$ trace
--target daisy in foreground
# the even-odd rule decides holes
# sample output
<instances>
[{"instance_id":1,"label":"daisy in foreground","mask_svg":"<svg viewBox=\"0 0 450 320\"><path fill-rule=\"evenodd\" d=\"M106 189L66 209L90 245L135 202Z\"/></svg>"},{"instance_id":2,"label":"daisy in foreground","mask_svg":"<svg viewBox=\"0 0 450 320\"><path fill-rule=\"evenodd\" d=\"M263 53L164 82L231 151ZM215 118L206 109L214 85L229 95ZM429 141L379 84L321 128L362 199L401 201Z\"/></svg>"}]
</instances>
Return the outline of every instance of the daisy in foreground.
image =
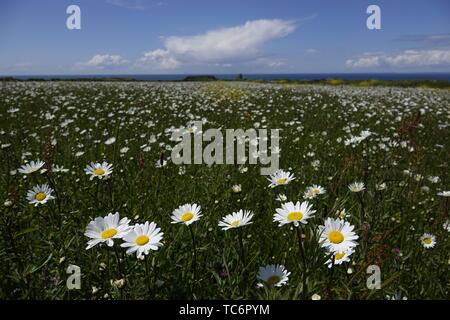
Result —
<instances>
[{"instance_id":1,"label":"daisy in foreground","mask_svg":"<svg viewBox=\"0 0 450 320\"><path fill-rule=\"evenodd\" d=\"M260 267L259 272L257 278L263 282L258 283L257 286L259 288L266 286L271 286L280 287L287 284L288 278L291 273L287 271L283 265L268 265L265 267Z\"/></svg>"},{"instance_id":2,"label":"daisy in foreground","mask_svg":"<svg viewBox=\"0 0 450 320\"><path fill-rule=\"evenodd\" d=\"M104 163L92 163L85 168L85 170L86 174L91 175L90 180L92 180L97 177L97 178L102 179L108 177L112 172L112 164L108 164L107 162L102 162Z\"/></svg>"},{"instance_id":3,"label":"daisy in foreground","mask_svg":"<svg viewBox=\"0 0 450 320\"><path fill-rule=\"evenodd\" d=\"M317 210L312 210L312 205L308 204L308 201L301 202L303 203L297 202L295 204L292 202L283 203L281 208L277 208L273 218L273 222L278 222L280 227L284 225L289 223L293 223L295 227L299 226L299 223L306 224L308 219L312 217Z\"/></svg>"},{"instance_id":4,"label":"daisy in foreground","mask_svg":"<svg viewBox=\"0 0 450 320\"><path fill-rule=\"evenodd\" d=\"M39 204L45 204L46 202L50 200L55 199L52 195L53 189L51 188L46 184L41 184L43 185L37 185L27 192L27 200L28 200L30 204L34 204L36 208Z\"/></svg>"},{"instance_id":5,"label":"daisy in foreground","mask_svg":"<svg viewBox=\"0 0 450 320\"><path fill-rule=\"evenodd\" d=\"M35 172L39 170L44 166L45 162L44 162L40 160L35 161L30 161L32 162L23 165L18 169L19 173L26 174L30 174Z\"/></svg>"},{"instance_id":6,"label":"daisy in foreground","mask_svg":"<svg viewBox=\"0 0 450 320\"><path fill-rule=\"evenodd\" d=\"M363 182L353 182L355 183L351 183L348 187L351 192L353 192L357 193L362 191L365 190L365 186Z\"/></svg>"},{"instance_id":7,"label":"daisy in foreground","mask_svg":"<svg viewBox=\"0 0 450 320\"><path fill-rule=\"evenodd\" d=\"M326 266L327 264L330 269L333 265L339 265L345 262L349 262L350 260L350 258L349 258L354 252L354 250L352 249L348 249L350 250L338 252L334 252L334 262L332 261L332 257L325 262Z\"/></svg>"},{"instance_id":8,"label":"daisy in foreground","mask_svg":"<svg viewBox=\"0 0 450 320\"><path fill-rule=\"evenodd\" d=\"M185 225L189 225L194 222L200 219L201 215L201 207L198 205L194 203L195 204L187 204L179 206L178 208L174 210L171 217L172 221L171 223L184 223Z\"/></svg>"},{"instance_id":9,"label":"daisy in foreground","mask_svg":"<svg viewBox=\"0 0 450 320\"><path fill-rule=\"evenodd\" d=\"M276 172L271 175L268 179L271 182L269 186L273 188L280 185L286 185L291 181L295 179L294 175L290 172L281 170L277 170Z\"/></svg>"},{"instance_id":10,"label":"daisy in foreground","mask_svg":"<svg viewBox=\"0 0 450 320\"><path fill-rule=\"evenodd\" d=\"M113 246L113 239L118 239L123 237L130 229L129 223L131 219L125 218L120 219L118 211L114 214L110 213L104 217L98 217L89 223L87 227L84 235L92 239L88 241L87 250L100 243L106 243L109 247Z\"/></svg>"},{"instance_id":11,"label":"daisy in foreground","mask_svg":"<svg viewBox=\"0 0 450 320\"><path fill-rule=\"evenodd\" d=\"M420 240L424 248L429 249L429 248L433 248L436 244L436 237L433 235L429 233L425 233L421 236Z\"/></svg>"},{"instance_id":12,"label":"daisy in foreground","mask_svg":"<svg viewBox=\"0 0 450 320\"><path fill-rule=\"evenodd\" d=\"M358 240L358 236L353 232L354 226L350 225L350 223L340 219L327 218L324 222L324 225L319 226L320 242L322 243L322 247L326 247L329 251L337 253L345 252L357 246L356 238Z\"/></svg>"},{"instance_id":13,"label":"daisy in foreground","mask_svg":"<svg viewBox=\"0 0 450 320\"><path fill-rule=\"evenodd\" d=\"M253 223L252 221L251 221L254 215L251 211L243 210L242 209L237 212L232 212L234 213L229 214L222 218L222 221L219 222L219 227L222 227L222 230L226 230L240 227Z\"/></svg>"},{"instance_id":14,"label":"daisy in foreground","mask_svg":"<svg viewBox=\"0 0 450 320\"><path fill-rule=\"evenodd\" d=\"M121 244L121 247L128 248L126 253L130 255L136 252L137 258L141 258L142 255L148 255L150 250L157 250L163 245L161 242L163 234L154 222L149 223L148 221L143 224L136 224L131 231L130 231L122 238L125 242Z\"/></svg>"}]
</instances>

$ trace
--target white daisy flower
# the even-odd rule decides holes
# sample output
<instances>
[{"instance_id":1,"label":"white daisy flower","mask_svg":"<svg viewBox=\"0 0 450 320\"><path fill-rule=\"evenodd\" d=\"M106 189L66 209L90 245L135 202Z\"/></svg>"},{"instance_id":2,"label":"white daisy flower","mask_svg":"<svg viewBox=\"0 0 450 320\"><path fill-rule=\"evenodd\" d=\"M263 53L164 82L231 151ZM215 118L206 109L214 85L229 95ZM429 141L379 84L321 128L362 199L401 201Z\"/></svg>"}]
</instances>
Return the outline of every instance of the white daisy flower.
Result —
<instances>
[{"instance_id":1,"label":"white daisy flower","mask_svg":"<svg viewBox=\"0 0 450 320\"><path fill-rule=\"evenodd\" d=\"M381 191L385 190L387 187L386 183L382 182L384 183L376 184L376 190Z\"/></svg>"},{"instance_id":2,"label":"white daisy flower","mask_svg":"<svg viewBox=\"0 0 450 320\"><path fill-rule=\"evenodd\" d=\"M337 210L336 213L337 217L342 218L340 219L344 219L347 218L351 216L349 212L346 211L346 209L340 209L342 210Z\"/></svg>"},{"instance_id":3,"label":"white daisy flower","mask_svg":"<svg viewBox=\"0 0 450 320\"><path fill-rule=\"evenodd\" d=\"M234 193L238 193L242 191L241 185L240 184L238 185L234 185L232 186L232 190Z\"/></svg>"},{"instance_id":4,"label":"white daisy flower","mask_svg":"<svg viewBox=\"0 0 450 320\"><path fill-rule=\"evenodd\" d=\"M449 197L450 197L450 191L444 191L437 193L438 196Z\"/></svg>"},{"instance_id":5,"label":"white daisy flower","mask_svg":"<svg viewBox=\"0 0 450 320\"><path fill-rule=\"evenodd\" d=\"M137 224L122 238L125 242L121 244L121 247L128 248L126 252L128 254L133 254L135 251L137 258L142 258L143 255L148 255L150 250L157 250L163 245L161 242L163 234L160 228L157 227L156 223L153 222L149 223L148 221L143 224Z\"/></svg>"},{"instance_id":6,"label":"white daisy flower","mask_svg":"<svg viewBox=\"0 0 450 320\"><path fill-rule=\"evenodd\" d=\"M110 145L116 142L116 138L114 137L110 137L112 138L108 138L105 142L104 141L105 145Z\"/></svg>"},{"instance_id":7,"label":"white daisy flower","mask_svg":"<svg viewBox=\"0 0 450 320\"><path fill-rule=\"evenodd\" d=\"M436 238L435 236L429 233L425 233L421 236L420 240L424 248L429 249L429 248L433 248L436 244L437 243Z\"/></svg>"},{"instance_id":8,"label":"white daisy flower","mask_svg":"<svg viewBox=\"0 0 450 320\"><path fill-rule=\"evenodd\" d=\"M308 187L305 193L305 195L308 194L308 195L311 194L312 196L312 198L314 198L319 195L321 194L325 194L326 192L324 188L322 186L318 185L313 185L310 187Z\"/></svg>"},{"instance_id":9,"label":"white daisy flower","mask_svg":"<svg viewBox=\"0 0 450 320\"><path fill-rule=\"evenodd\" d=\"M447 231L450 232L450 220L447 219L443 224L443 228Z\"/></svg>"},{"instance_id":10,"label":"white daisy flower","mask_svg":"<svg viewBox=\"0 0 450 320\"><path fill-rule=\"evenodd\" d=\"M125 218L120 219L118 211L114 214L110 213L104 217L98 217L89 223L87 227L84 235L92 239L88 241L87 250L100 243L106 243L109 247L113 246L113 239L118 239L123 237L130 229L129 223L131 219Z\"/></svg>"},{"instance_id":11,"label":"white daisy flower","mask_svg":"<svg viewBox=\"0 0 450 320\"><path fill-rule=\"evenodd\" d=\"M186 127L186 131L191 134L196 133L198 131L198 127L193 123L189 123Z\"/></svg>"},{"instance_id":12,"label":"white daisy flower","mask_svg":"<svg viewBox=\"0 0 450 320\"><path fill-rule=\"evenodd\" d=\"M354 253L354 250L352 249L348 249L350 250L338 252L334 252L334 265L339 265L345 262L351 261L349 257ZM329 266L327 267L331 268L333 265L332 257L326 261L325 264Z\"/></svg>"},{"instance_id":13,"label":"white daisy flower","mask_svg":"<svg viewBox=\"0 0 450 320\"><path fill-rule=\"evenodd\" d=\"M195 204L187 204L179 206L178 208L173 211L171 218L172 218L172 222L170 223L184 223L185 225L189 225L194 222L200 219L201 215L201 207L198 205L194 203Z\"/></svg>"},{"instance_id":14,"label":"white daisy flower","mask_svg":"<svg viewBox=\"0 0 450 320\"><path fill-rule=\"evenodd\" d=\"M102 162L104 163L92 163L85 168L85 170L86 174L91 175L90 180L92 180L96 177L100 179L106 178L107 177L113 172L112 168L112 164L108 164L107 162Z\"/></svg>"},{"instance_id":15,"label":"white daisy flower","mask_svg":"<svg viewBox=\"0 0 450 320\"><path fill-rule=\"evenodd\" d=\"M278 222L280 227L286 224L291 223L295 226L299 226L299 223L306 224L308 219L312 217L317 210L312 210L312 206L306 201L300 203L299 201L295 203L291 202L283 203L281 208L277 208L273 218L273 222Z\"/></svg>"},{"instance_id":16,"label":"white daisy flower","mask_svg":"<svg viewBox=\"0 0 450 320\"><path fill-rule=\"evenodd\" d=\"M167 161L162 159L163 160L159 159L161 160L157 160L155 164L156 169L157 168L161 168L166 166L168 162Z\"/></svg>"},{"instance_id":17,"label":"white daisy flower","mask_svg":"<svg viewBox=\"0 0 450 320\"><path fill-rule=\"evenodd\" d=\"M287 284L288 278L291 273L287 271L283 265L268 265L265 267L260 267L259 272L257 278L263 282L259 284L258 282L257 287L271 286L280 287Z\"/></svg>"},{"instance_id":18,"label":"white daisy flower","mask_svg":"<svg viewBox=\"0 0 450 320\"><path fill-rule=\"evenodd\" d=\"M358 235L353 232L354 226L350 225L350 223L340 219L327 218L324 222L324 225L319 226L320 242L322 243L322 247L326 247L329 251L336 252L344 252L348 250L357 246L356 238L358 240Z\"/></svg>"},{"instance_id":19,"label":"white daisy flower","mask_svg":"<svg viewBox=\"0 0 450 320\"><path fill-rule=\"evenodd\" d=\"M269 187L275 187L281 185L286 185L291 181L295 179L294 175L287 171L279 170L276 171L276 172L271 175L268 179L271 183L270 183Z\"/></svg>"},{"instance_id":20,"label":"white daisy flower","mask_svg":"<svg viewBox=\"0 0 450 320\"><path fill-rule=\"evenodd\" d=\"M62 166L56 165L52 165L52 172L59 173L57 172L61 172L64 173L69 171L69 169L67 169Z\"/></svg>"},{"instance_id":21,"label":"white daisy flower","mask_svg":"<svg viewBox=\"0 0 450 320\"><path fill-rule=\"evenodd\" d=\"M237 212L232 212L234 213L229 214L222 218L223 221L220 221L218 225L223 228L221 229L223 230L227 230L232 228L236 228L240 227L253 223L252 221L251 221L254 215L251 211L243 210L242 209Z\"/></svg>"},{"instance_id":22,"label":"white daisy flower","mask_svg":"<svg viewBox=\"0 0 450 320\"><path fill-rule=\"evenodd\" d=\"M284 194L279 194L276 199L276 200L280 202L284 202L287 201L287 196Z\"/></svg>"},{"instance_id":23,"label":"white daisy flower","mask_svg":"<svg viewBox=\"0 0 450 320\"><path fill-rule=\"evenodd\" d=\"M44 166L45 162L41 161L42 160L38 160L36 161L32 161L28 163L23 165L18 169L19 173L26 174L30 174L35 172L39 170Z\"/></svg>"},{"instance_id":24,"label":"white daisy flower","mask_svg":"<svg viewBox=\"0 0 450 320\"><path fill-rule=\"evenodd\" d=\"M313 199L317 196L314 193L309 190L305 191L305 192L303 196L304 199L309 200Z\"/></svg>"},{"instance_id":25,"label":"white daisy flower","mask_svg":"<svg viewBox=\"0 0 450 320\"><path fill-rule=\"evenodd\" d=\"M353 192L357 193L362 191L365 190L365 186L363 182L355 182L351 184L348 187L351 192Z\"/></svg>"},{"instance_id":26,"label":"white daisy flower","mask_svg":"<svg viewBox=\"0 0 450 320\"><path fill-rule=\"evenodd\" d=\"M41 204L45 204L46 202L50 200L55 199L52 195L53 189L51 188L46 184L41 184L43 185L37 185L27 192L27 200L28 200L30 204L34 204L36 207Z\"/></svg>"}]
</instances>

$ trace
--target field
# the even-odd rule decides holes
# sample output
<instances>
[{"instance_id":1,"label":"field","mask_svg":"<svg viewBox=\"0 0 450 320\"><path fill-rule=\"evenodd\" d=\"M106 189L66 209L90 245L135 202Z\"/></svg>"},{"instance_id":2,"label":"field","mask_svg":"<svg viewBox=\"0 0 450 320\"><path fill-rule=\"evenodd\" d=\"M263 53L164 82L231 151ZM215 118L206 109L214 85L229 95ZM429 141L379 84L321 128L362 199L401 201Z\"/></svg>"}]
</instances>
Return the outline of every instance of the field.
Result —
<instances>
[{"instance_id":1,"label":"field","mask_svg":"<svg viewBox=\"0 0 450 320\"><path fill-rule=\"evenodd\" d=\"M450 295L450 227L449 222L450 93L449 89L306 85L273 83L224 82L4 82L0 84L0 158L1 162L0 299L320 299L448 299ZM194 120L203 121L203 128L238 129L259 128L280 129L280 168L294 175L295 179L278 181L280 185L270 187L269 177L260 174L260 164L175 165L171 160L172 132L180 127L187 131ZM131 220L128 224L154 222L163 233L161 242L138 258L135 253L127 255L123 239L102 237L103 241L86 250L90 238L85 235L88 224L95 219L115 212ZM322 226L327 218L343 219L352 225L357 236L344 263L321 240ZM273 220L278 208L290 201L308 202L314 211L308 219L303 208L298 227L294 220L281 226ZM254 212L252 223L224 231L218 224L224 216L242 209ZM190 224L172 222L172 213L181 205L195 203L201 207L201 218ZM79 266L81 288L69 290L67 285L69 265ZM273 264L283 265L288 273L261 279L260 268ZM26 163L38 160L46 162L33 173L24 174L18 170ZM84 172L88 165L103 162L113 165L110 175L106 167L94 174ZM52 190L43 201L32 188L46 183ZM379 267L381 281L376 288L366 285L373 272ZM308 190L313 184L322 187Z\"/></svg>"}]
</instances>

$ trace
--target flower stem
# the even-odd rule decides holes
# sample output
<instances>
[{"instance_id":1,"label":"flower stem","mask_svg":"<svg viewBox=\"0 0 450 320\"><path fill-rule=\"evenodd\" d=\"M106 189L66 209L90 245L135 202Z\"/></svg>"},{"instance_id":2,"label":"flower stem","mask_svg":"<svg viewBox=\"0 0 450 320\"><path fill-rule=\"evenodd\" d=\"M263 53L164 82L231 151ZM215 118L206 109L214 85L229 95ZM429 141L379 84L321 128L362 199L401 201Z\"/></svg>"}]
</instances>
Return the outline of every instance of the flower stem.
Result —
<instances>
[{"instance_id":1,"label":"flower stem","mask_svg":"<svg viewBox=\"0 0 450 320\"><path fill-rule=\"evenodd\" d=\"M241 255L241 258L244 270L246 267L246 259L244 247L243 242L243 238L242 231L240 228L238 231L239 243Z\"/></svg>"},{"instance_id":2,"label":"flower stem","mask_svg":"<svg viewBox=\"0 0 450 320\"><path fill-rule=\"evenodd\" d=\"M148 293L150 297L151 291L151 287L152 289L151 282L150 269L148 259L149 261L149 257L147 256L145 256L145 270L146 276L148 283Z\"/></svg>"},{"instance_id":3,"label":"flower stem","mask_svg":"<svg viewBox=\"0 0 450 320\"><path fill-rule=\"evenodd\" d=\"M304 297L306 298L307 296L307 280L306 282L307 268L306 259L303 246L303 242L302 240L300 226L298 226L297 228L296 226L296 231L298 240L300 255L302 262L303 266L302 275L303 285L302 292Z\"/></svg>"},{"instance_id":4,"label":"flower stem","mask_svg":"<svg viewBox=\"0 0 450 320\"><path fill-rule=\"evenodd\" d=\"M248 278L246 267L247 266L246 261L246 257L243 242L243 237L242 233L243 233L241 229L238 230L239 245L240 247L241 261L243 268L244 286L246 286Z\"/></svg>"},{"instance_id":5,"label":"flower stem","mask_svg":"<svg viewBox=\"0 0 450 320\"><path fill-rule=\"evenodd\" d=\"M62 227L61 206L61 200L58 192L54 182L49 173L48 171L46 174L50 187L54 190L58 210L58 214L57 221L59 222L60 226L61 227Z\"/></svg>"},{"instance_id":6,"label":"flower stem","mask_svg":"<svg viewBox=\"0 0 450 320\"><path fill-rule=\"evenodd\" d=\"M192 265L194 284L197 278L197 269L196 271L197 263L196 245L194 233L192 228L191 225L188 226L191 236L193 248L193 252L194 258L192 262Z\"/></svg>"},{"instance_id":7,"label":"flower stem","mask_svg":"<svg viewBox=\"0 0 450 320\"><path fill-rule=\"evenodd\" d=\"M328 297L331 301L333 298L332 286L333 280L334 271L335 261L335 255L333 252L332 259L332 264L331 266L330 275L328 283Z\"/></svg>"},{"instance_id":8,"label":"flower stem","mask_svg":"<svg viewBox=\"0 0 450 320\"><path fill-rule=\"evenodd\" d=\"M363 232L363 235L361 243L363 250L365 256L367 252L367 245L369 234L369 226L366 226L365 221L365 207L363 199L361 193L357 193L358 199L360 203L361 208L360 213L360 222L361 228Z\"/></svg>"}]
</instances>

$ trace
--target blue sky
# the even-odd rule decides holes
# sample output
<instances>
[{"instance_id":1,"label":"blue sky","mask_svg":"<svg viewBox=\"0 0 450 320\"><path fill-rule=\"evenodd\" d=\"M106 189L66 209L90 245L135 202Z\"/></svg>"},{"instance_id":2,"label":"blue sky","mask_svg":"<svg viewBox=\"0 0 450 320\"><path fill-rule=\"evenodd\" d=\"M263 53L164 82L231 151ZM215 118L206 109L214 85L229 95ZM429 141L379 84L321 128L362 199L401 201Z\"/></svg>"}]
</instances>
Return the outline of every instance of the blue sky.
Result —
<instances>
[{"instance_id":1,"label":"blue sky","mask_svg":"<svg viewBox=\"0 0 450 320\"><path fill-rule=\"evenodd\" d=\"M386 1L344 0L226 0L69 0L1 0L0 5L0 75L39 74L162 74L185 73L321 73L344 72L450 72L450 0L421 0L417 1L395 0ZM369 30L366 25L366 9L371 3L381 7L381 30ZM66 8L70 5L78 5L81 10L81 30L69 30L66 26L67 15Z\"/></svg>"}]
</instances>

